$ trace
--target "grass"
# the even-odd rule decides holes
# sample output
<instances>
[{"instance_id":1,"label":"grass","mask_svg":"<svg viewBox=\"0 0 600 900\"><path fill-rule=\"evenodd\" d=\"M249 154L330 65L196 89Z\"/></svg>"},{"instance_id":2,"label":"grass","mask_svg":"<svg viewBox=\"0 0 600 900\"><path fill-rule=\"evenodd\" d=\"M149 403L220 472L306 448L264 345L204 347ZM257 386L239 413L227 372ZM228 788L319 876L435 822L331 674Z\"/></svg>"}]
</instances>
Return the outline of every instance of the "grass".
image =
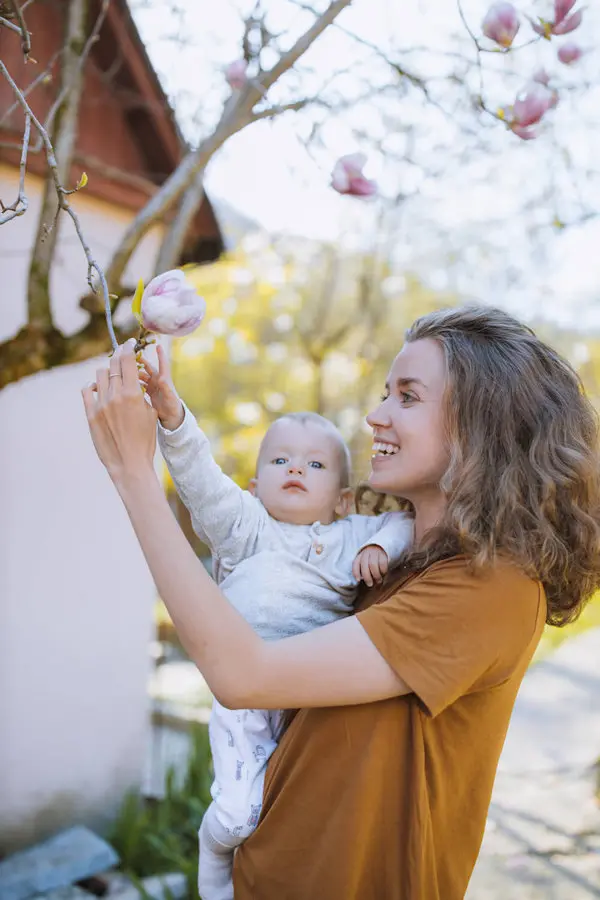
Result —
<instances>
[{"instance_id":1,"label":"grass","mask_svg":"<svg viewBox=\"0 0 600 900\"><path fill-rule=\"evenodd\" d=\"M555 651L563 642L579 635L592 628L600 627L600 592L590 600L579 618L573 623L561 628L546 626L534 658L534 663L546 657L551 653Z\"/></svg>"}]
</instances>

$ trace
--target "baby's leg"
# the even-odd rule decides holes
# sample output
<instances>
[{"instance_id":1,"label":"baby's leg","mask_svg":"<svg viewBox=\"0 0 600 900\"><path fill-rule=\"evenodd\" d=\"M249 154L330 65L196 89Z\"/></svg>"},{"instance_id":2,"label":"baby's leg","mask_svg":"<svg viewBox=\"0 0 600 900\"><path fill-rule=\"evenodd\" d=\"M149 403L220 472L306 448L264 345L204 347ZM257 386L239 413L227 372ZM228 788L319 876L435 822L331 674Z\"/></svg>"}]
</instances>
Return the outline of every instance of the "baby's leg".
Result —
<instances>
[{"instance_id":1,"label":"baby's leg","mask_svg":"<svg viewBox=\"0 0 600 900\"><path fill-rule=\"evenodd\" d=\"M200 852L198 886L202 900L233 900L233 889L231 875L234 849L250 835L256 826L261 811L264 776L266 764L276 746L275 738L278 713L273 711L255 710L227 710L214 700L209 727L209 733L216 779L211 788L213 802L205 814L199 834L199 846Z\"/></svg>"}]
</instances>

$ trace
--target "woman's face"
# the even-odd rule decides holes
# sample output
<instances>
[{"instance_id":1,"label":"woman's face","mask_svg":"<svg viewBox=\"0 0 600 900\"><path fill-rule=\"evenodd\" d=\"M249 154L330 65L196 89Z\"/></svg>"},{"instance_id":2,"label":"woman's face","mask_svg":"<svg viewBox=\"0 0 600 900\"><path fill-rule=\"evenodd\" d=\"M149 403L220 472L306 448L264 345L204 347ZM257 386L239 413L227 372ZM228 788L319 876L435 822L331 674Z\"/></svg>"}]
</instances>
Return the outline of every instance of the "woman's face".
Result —
<instances>
[{"instance_id":1,"label":"woman's face","mask_svg":"<svg viewBox=\"0 0 600 900\"><path fill-rule=\"evenodd\" d=\"M449 464L449 455L444 422L444 401L447 378L445 359L441 346L434 339L422 339L405 345L392 364L382 401L378 407L366 417L373 431L373 444L372 469L368 484L375 490L405 497L417 507L424 504L438 504L442 497L439 484Z\"/></svg>"}]
</instances>

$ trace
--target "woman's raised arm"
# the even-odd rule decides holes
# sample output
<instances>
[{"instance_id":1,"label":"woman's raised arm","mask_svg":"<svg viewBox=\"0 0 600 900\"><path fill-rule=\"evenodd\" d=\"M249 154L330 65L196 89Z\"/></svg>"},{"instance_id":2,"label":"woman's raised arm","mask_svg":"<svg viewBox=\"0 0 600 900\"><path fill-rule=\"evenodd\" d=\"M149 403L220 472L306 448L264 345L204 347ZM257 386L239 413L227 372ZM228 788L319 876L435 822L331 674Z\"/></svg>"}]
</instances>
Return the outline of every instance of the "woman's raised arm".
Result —
<instances>
[{"instance_id":1,"label":"woman's raised arm","mask_svg":"<svg viewBox=\"0 0 600 900\"><path fill-rule=\"evenodd\" d=\"M263 641L231 606L191 549L169 506L153 467L156 436L156 416L143 396L138 379L137 365L131 345L125 345L111 359L109 369L98 370L95 391L89 386L82 393L94 445L124 503L160 595L168 609L183 645L205 678L212 692L224 706L243 708L289 708L344 705L371 702L409 692L407 687L382 657L356 618L349 618L294 637L274 642Z\"/></svg>"}]
</instances>

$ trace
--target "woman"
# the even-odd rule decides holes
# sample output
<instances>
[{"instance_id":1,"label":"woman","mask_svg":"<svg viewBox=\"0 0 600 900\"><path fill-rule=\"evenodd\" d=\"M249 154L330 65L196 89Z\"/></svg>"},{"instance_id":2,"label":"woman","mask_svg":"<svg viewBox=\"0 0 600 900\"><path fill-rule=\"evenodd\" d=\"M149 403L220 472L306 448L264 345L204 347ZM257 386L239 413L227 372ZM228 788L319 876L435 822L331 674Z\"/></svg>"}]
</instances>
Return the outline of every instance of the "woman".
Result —
<instances>
[{"instance_id":1,"label":"woman","mask_svg":"<svg viewBox=\"0 0 600 900\"><path fill-rule=\"evenodd\" d=\"M574 618L600 582L600 465L596 417L571 367L524 326L502 311L483 308L444 310L416 320L391 368L381 404L368 417L377 449L370 478L371 488L410 500L415 511L415 547L402 570L378 592L372 590L357 615L303 635L269 643L262 642L228 604L193 553L171 513L153 468L156 417L141 395L132 349L121 351L97 377L97 396L90 387L82 392L95 446L125 505L153 575L183 643L217 697L226 707L300 708L268 767L262 818L253 836L237 851L234 874L236 900L458 900L464 896L482 838L495 772L518 688L547 621L560 626Z\"/></svg>"}]
</instances>

